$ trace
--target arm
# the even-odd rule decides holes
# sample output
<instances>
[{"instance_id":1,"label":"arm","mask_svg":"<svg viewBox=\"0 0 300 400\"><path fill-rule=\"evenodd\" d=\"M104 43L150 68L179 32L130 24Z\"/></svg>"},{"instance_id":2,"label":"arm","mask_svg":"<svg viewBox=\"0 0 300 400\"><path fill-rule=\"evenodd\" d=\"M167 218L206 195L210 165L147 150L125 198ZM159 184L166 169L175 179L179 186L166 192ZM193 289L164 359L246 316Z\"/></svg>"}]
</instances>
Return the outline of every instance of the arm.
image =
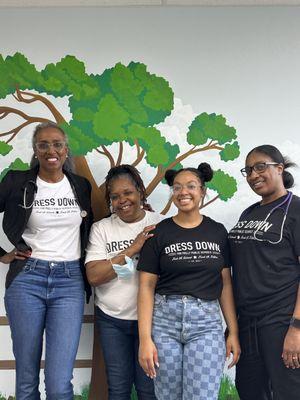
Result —
<instances>
[{"instance_id":1,"label":"arm","mask_svg":"<svg viewBox=\"0 0 300 400\"><path fill-rule=\"evenodd\" d=\"M152 378L156 376L155 366L159 367L158 360L157 350L152 340L151 334L154 297L155 288L157 283L158 277L157 275L146 272L140 271L140 276L138 298L138 315L139 337L140 342L139 351L139 363L147 375Z\"/></svg>"},{"instance_id":2,"label":"arm","mask_svg":"<svg viewBox=\"0 0 300 400\"><path fill-rule=\"evenodd\" d=\"M8 171L8 172L0 183L0 213L5 211L6 202L9 198L11 191L14 188L15 180L13 176L13 171ZM7 253L1 246L0 248L0 262L6 264L10 264L14 259L23 260L29 257L31 253L30 251L23 252L18 250L14 249Z\"/></svg>"},{"instance_id":3,"label":"arm","mask_svg":"<svg viewBox=\"0 0 300 400\"><path fill-rule=\"evenodd\" d=\"M287 368L300 368L300 328L295 328L297 327L290 326L285 337L283 348L282 358ZM293 315L296 319L300 319L300 286L299 284L297 297ZM299 259L300 264L300 256Z\"/></svg>"},{"instance_id":4,"label":"arm","mask_svg":"<svg viewBox=\"0 0 300 400\"><path fill-rule=\"evenodd\" d=\"M145 227L143 231L139 233L132 244L124 251L118 254L110 259L100 260L96 260L87 262L86 267L86 271L88 280L91 286L98 286L105 283L109 282L117 276L115 272L112 267L112 264L118 264L122 265L125 264L125 255L130 258L139 253L142 247L146 240L154 235L150 233L148 233L156 227L152 224L151 226Z\"/></svg>"},{"instance_id":5,"label":"arm","mask_svg":"<svg viewBox=\"0 0 300 400\"><path fill-rule=\"evenodd\" d=\"M233 367L238 362L241 350L240 349L239 341L238 336L238 327L235 308L232 287L231 277L229 268L223 268L222 273L223 284L223 288L220 300L220 304L225 321L229 332L228 336L226 340L226 357L229 358L231 352L233 354L233 358L231 362L228 367L229 368Z\"/></svg>"}]
</instances>

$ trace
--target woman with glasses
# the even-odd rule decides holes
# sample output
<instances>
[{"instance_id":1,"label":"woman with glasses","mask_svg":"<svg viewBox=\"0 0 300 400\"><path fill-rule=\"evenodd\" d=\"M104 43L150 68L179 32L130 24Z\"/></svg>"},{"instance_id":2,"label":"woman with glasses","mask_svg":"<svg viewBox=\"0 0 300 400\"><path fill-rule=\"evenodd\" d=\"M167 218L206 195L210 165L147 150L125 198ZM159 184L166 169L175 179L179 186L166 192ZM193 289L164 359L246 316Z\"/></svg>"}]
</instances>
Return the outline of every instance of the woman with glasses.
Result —
<instances>
[{"instance_id":1,"label":"woman with glasses","mask_svg":"<svg viewBox=\"0 0 300 400\"><path fill-rule=\"evenodd\" d=\"M286 400L299 400L300 386L300 294L299 288L300 270L299 260L300 252L300 199L287 190L293 186L294 178L286 169L294 165L285 158L275 146L263 145L252 149L246 157L246 165L241 171L251 188L261 199L243 212L238 222L229 234L232 257L234 290L238 313L239 330L242 353L236 371L236 384L241 400L263 400L267 399Z\"/></svg>"},{"instance_id":2,"label":"woman with glasses","mask_svg":"<svg viewBox=\"0 0 300 400\"><path fill-rule=\"evenodd\" d=\"M170 170L166 172L165 178L172 191L172 200L178 211L174 217L163 220L153 232L154 236L147 241L142 249L138 266L140 273L140 286L138 300L138 310L140 343L139 360L146 374L154 379L155 391L158 400L217 400L226 356L234 355L229 367L235 365L238 360L240 351L231 282L228 254L227 233L223 225L200 213L199 210L206 192L205 183L212 179L213 172L209 164L203 163L197 168L184 168L180 170ZM219 308L219 302L229 331L225 349L222 321Z\"/></svg>"},{"instance_id":3,"label":"woman with glasses","mask_svg":"<svg viewBox=\"0 0 300 400\"><path fill-rule=\"evenodd\" d=\"M109 400L130 400L133 383L139 400L155 400L153 382L143 372L138 362L138 352L139 342L137 322L137 304L138 274L136 270L136 266L142 246L149 238L153 236L152 231L161 218L159 214L145 210L146 206L146 190L139 173L133 166L124 164L113 168L108 172L105 182L107 204L111 211L111 215L93 224L87 250L86 262L87 274L90 284L95 287L96 321L105 362L108 384Z\"/></svg>"},{"instance_id":4,"label":"woman with glasses","mask_svg":"<svg viewBox=\"0 0 300 400\"><path fill-rule=\"evenodd\" d=\"M45 379L46 399L51 400L73 400L73 386L71 382L73 369L79 342L84 306L84 291L89 299L91 291L85 277L84 258L92 217L90 201L91 187L86 179L74 174L70 169L71 164L66 133L55 123L44 123L36 126L32 140L34 155L31 162L31 169L27 171L9 171L0 184L0 211L4 213L3 224L3 231L15 248L7 252L0 247L0 262L10 264L6 280L5 305L10 326L16 365L16 399L21 400L33 400L40 399L39 384L39 375L43 344L43 336L45 333Z\"/></svg>"}]
</instances>

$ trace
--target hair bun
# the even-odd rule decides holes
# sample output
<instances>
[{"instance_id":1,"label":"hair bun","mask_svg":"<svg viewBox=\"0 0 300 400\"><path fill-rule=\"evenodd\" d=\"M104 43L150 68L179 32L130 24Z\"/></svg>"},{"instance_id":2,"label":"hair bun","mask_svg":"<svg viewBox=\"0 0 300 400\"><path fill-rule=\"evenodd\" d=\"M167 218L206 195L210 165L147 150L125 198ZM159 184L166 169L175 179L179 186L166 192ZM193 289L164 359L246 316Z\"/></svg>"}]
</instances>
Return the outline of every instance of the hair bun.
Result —
<instances>
[{"instance_id":1,"label":"hair bun","mask_svg":"<svg viewBox=\"0 0 300 400\"><path fill-rule=\"evenodd\" d=\"M176 170L170 169L165 172L165 176L164 176L166 181L168 185L168 186L172 186L173 184L174 178L177 173L177 171Z\"/></svg>"},{"instance_id":2,"label":"hair bun","mask_svg":"<svg viewBox=\"0 0 300 400\"><path fill-rule=\"evenodd\" d=\"M211 180L213 176L213 171L209 163L203 162L204 163L200 163L198 167L199 174L203 182L207 182L211 181Z\"/></svg>"}]
</instances>

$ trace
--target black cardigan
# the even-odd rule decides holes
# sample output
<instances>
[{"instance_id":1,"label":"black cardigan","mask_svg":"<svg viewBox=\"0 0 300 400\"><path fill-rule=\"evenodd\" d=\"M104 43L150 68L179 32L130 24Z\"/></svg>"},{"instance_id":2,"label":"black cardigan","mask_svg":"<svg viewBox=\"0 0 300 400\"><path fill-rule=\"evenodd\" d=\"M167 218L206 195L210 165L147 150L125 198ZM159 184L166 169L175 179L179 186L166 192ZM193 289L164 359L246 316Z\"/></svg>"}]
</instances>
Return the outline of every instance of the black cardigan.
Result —
<instances>
[{"instance_id":1,"label":"black cardigan","mask_svg":"<svg viewBox=\"0 0 300 400\"><path fill-rule=\"evenodd\" d=\"M23 207L24 203L24 192L26 187L26 206L30 206L34 200L35 193L37 190L36 181L38 173L38 167L25 171L9 171L0 184L0 212L4 212L3 223L3 230L9 240L18 250L23 251L30 250L30 248L25 242L22 236L32 211L32 207L26 209ZM89 300L91 293L91 289L86 277L85 269L84 265L85 251L88 241L89 233L93 220L93 216L91 206L91 186L88 180L69 171L64 170L73 190L81 211L86 211L86 216L84 216L80 227L81 247L81 256L80 260L81 270L84 278L87 301ZM10 264L6 279L6 287L7 289L13 280L23 268L27 260L15 260ZM6 255L6 251L0 246L0 256Z\"/></svg>"}]
</instances>

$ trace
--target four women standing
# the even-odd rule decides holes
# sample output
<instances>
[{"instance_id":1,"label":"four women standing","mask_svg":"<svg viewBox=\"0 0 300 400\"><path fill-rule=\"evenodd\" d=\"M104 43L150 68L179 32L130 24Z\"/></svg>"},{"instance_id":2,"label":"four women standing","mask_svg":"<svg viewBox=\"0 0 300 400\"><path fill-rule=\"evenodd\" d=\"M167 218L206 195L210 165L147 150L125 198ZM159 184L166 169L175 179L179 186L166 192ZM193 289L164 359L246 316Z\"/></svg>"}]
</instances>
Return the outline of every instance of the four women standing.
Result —
<instances>
[{"instance_id":1,"label":"four women standing","mask_svg":"<svg viewBox=\"0 0 300 400\"><path fill-rule=\"evenodd\" d=\"M185 168L178 171L167 171L165 178L172 190L172 199L179 213L155 226L160 220L160 215L145 210L145 188L137 170L127 164L112 168L106 178L106 198L113 214L93 226L87 251L86 265L89 282L96 287L97 324L107 370L110 400L129 400L133 382L140 400L170 400L217 399L225 357L233 353L232 366L238 362L240 351L229 268L231 264L225 227L198 212L205 193L205 183L212 178L212 169L204 163L197 168ZM39 399L39 371L44 330L46 334L45 380L47 399L73 400L72 373L79 340L84 302L84 286L89 297L90 290L85 278L83 260L92 218L90 203L90 183L67 169L68 148L66 135L55 123L37 125L33 137L34 159L30 171L10 171L0 184L0 211L4 212L3 229L16 249L7 253L0 247L0 262L11 263L6 282L5 304L11 328L16 366L16 395L18 400ZM299 398L300 376L300 292L299 288L300 228L300 199L287 191L293 184L293 177L285 170L291 165L274 146L264 145L251 150L246 159L246 166L242 170L251 188L261 197L261 201L246 209L229 235L233 272L234 289L239 319L239 334L242 350L236 373L236 382L241 400L295 400ZM140 363L146 375L138 364L139 338L137 324L136 301L138 286L137 260L140 273L139 305ZM225 351L219 302L228 328L228 334ZM156 398L150 378L155 378Z\"/></svg>"}]
</instances>

